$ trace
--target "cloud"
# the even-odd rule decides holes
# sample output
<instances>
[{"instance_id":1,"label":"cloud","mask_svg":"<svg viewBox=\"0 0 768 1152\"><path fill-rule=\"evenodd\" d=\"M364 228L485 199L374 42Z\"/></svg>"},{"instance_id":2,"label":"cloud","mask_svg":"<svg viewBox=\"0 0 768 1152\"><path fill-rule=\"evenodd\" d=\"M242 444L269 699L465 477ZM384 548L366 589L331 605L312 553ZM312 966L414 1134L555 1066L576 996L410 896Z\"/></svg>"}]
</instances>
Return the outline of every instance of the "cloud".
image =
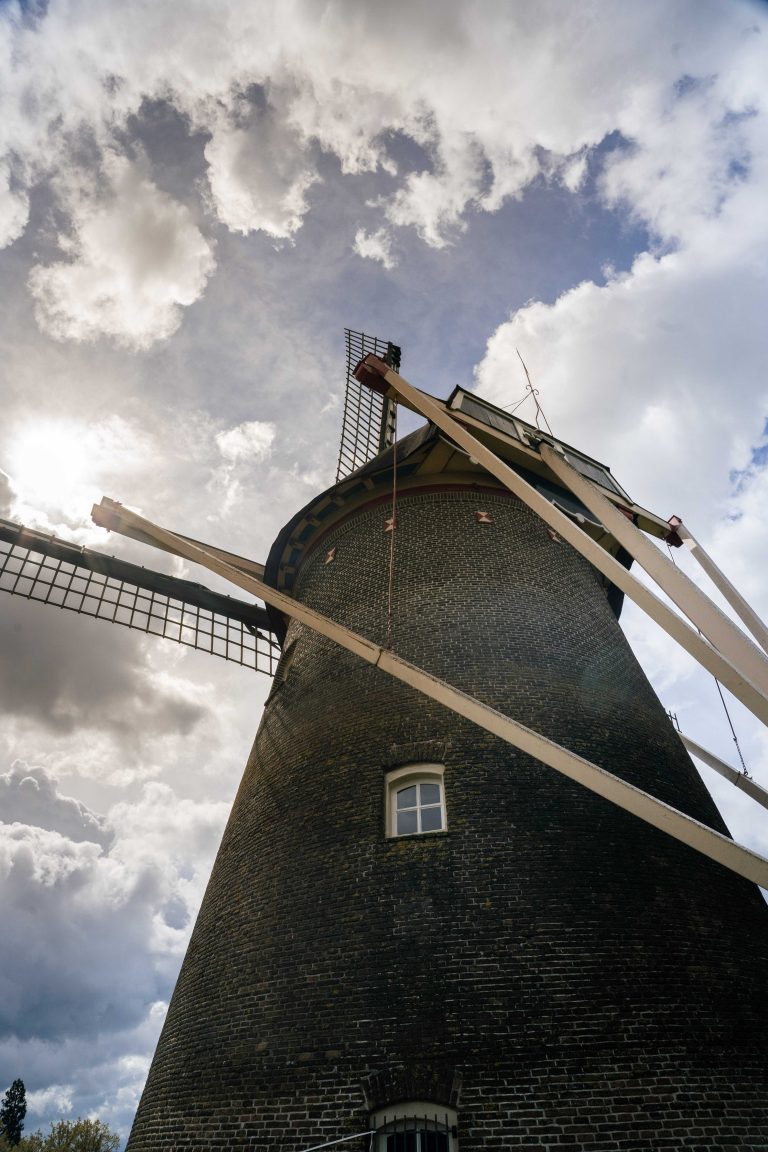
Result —
<instances>
[{"instance_id":1,"label":"cloud","mask_svg":"<svg viewBox=\"0 0 768 1152\"><path fill-rule=\"evenodd\" d=\"M600 181L601 191L609 205L627 204L658 236L667 241L683 241L695 226L716 214L748 174L755 128L760 129L755 101L761 95L761 79L753 72L750 83L739 96L729 90L728 82L714 77L695 83L681 92L660 90L646 95L647 106L626 111L622 119L622 130L632 145L610 155ZM747 58L743 64L744 69L764 68L765 61Z\"/></svg>"},{"instance_id":2,"label":"cloud","mask_svg":"<svg viewBox=\"0 0 768 1152\"><path fill-rule=\"evenodd\" d=\"M153 665L156 639L144 639L123 629L4 594L0 622L0 692L6 716L6 733L14 725L19 726L17 737L31 723L63 743L69 738L88 739L80 757L82 769L88 762L104 776L119 779L132 765L137 769L153 760L150 751L152 743L171 738L177 740L205 730L216 718L204 685L196 685L183 675ZM88 660L82 660L81 647L87 636ZM185 650L178 648L179 659L183 659ZM114 742L120 747L117 757Z\"/></svg>"},{"instance_id":3,"label":"cloud","mask_svg":"<svg viewBox=\"0 0 768 1152\"><path fill-rule=\"evenodd\" d=\"M225 119L215 127L211 139L205 148L212 203L219 219L232 231L244 234L259 230L276 239L290 239L298 230L309 207L306 194L311 185L319 178L313 169L297 135L278 121L272 109L252 108L244 101L239 101L239 116Z\"/></svg>"},{"instance_id":4,"label":"cloud","mask_svg":"<svg viewBox=\"0 0 768 1152\"><path fill-rule=\"evenodd\" d=\"M730 471L748 465L751 449L762 437L768 394L764 370L768 354L768 331L762 320L766 301L763 268L768 255L768 225L756 185L740 185L716 215L699 219L676 251L661 255L641 254L626 274L610 274L605 284L585 282L563 293L552 305L535 302L520 309L492 335L475 377L480 390L500 404L508 404L524 391L516 347L525 359L554 432L613 466L618 479L637 501L669 516L675 510L692 527L721 517L730 487Z\"/></svg>"},{"instance_id":5,"label":"cloud","mask_svg":"<svg viewBox=\"0 0 768 1152\"><path fill-rule=\"evenodd\" d=\"M103 820L80 802L59 792L53 778L41 767L34 767L17 760L7 774L0 774L0 812L5 824L20 823L51 831L56 831L74 842L90 841L106 847L113 837L105 830Z\"/></svg>"},{"instance_id":6,"label":"cloud","mask_svg":"<svg viewBox=\"0 0 768 1152\"><path fill-rule=\"evenodd\" d=\"M26 227L29 215L29 198L24 192L16 190L13 186L10 165L6 163L0 163L0 248L4 248L12 243L22 235Z\"/></svg>"},{"instance_id":7,"label":"cloud","mask_svg":"<svg viewBox=\"0 0 768 1152\"><path fill-rule=\"evenodd\" d=\"M227 462L232 464L246 461L255 462L262 460L268 455L275 437L275 426L271 422L249 421L218 433L215 437L216 443L222 456Z\"/></svg>"},{"instance_id":8,"label":"cloud","mask_svg":"<svg viewBox=\"0 0 768 1152\"><path fill-rule=\"evenodd\" d=\"M90 518L91 506L100 500L105 485L133 486L137 478L151 468L158 451L155 435L136 420L110 415L97 419L43 417L38 412L11 419L6 456L12 486L9 506L14 517L29 525L72 538L83 544L91 543L97 534Z\"/></svg>"},{"instance_id":9,"label":"cloud","mask_svg":"<svg viewBox=\"0 0 768 1152\"><path fill-rule=\"evenodd\" d=\"M431 247L446 247L473 211L495 212L541 179L556 179L573 192L582 186L590 154L606 166L597 186L608 204L623 204L664 237L677 237L717 210L750 170L749 118L763 115L761 96L765 49L756 10L745 2L701 17L698 5L651 2L620 13L607 3L567 11L550 0L530 10L509 4L452 0L436 8L392 4L385 28L374 5L344 2L321 9L300 0L281 6L198 3L181 36L172 6L137 19L126 10L106 17L91 0L74 0L66 7L54 5L34 24L15 19L11 7L0 18L0 47L6 58L5 127L0 132L0 237L17 238L25 225L29 189L48 185L55 190L68 221L59 234L66 259L35 267L30 280L41 325L58 339L91 340L103 335L129 347L145 348L177 329L181 310L200 297L214 268L212 244L195 220L202 204L193 186L182 204L162 189L162 163L154 173L125 150L126 132L139 125L149 102L165 102L186 119L208 164L206 200L221 225L236 233L262 232L271 239L294 240L309 210L308 190L318 178L318 151L334 157L346 177L376 172L384 179L375 204L389 226L413 228ZM398 170L389 146L396 137L413 143L422 157ZM81 173L76 189L62 187L74 160ZM618 144L604 156L597 151L609 139Z\"/></svg>"},{"instance_id":10,"label":"cloud","mask_svg":"<svg viewBox=\"0 0 768 1152\"><path fill-rule=\"evenodd\" d=\"M93 817L109 835L105 847L81 836L84 829L76 829L77 838L30 823L0 823L0 887L3 899L6 944L0 988L0 1036L57 1041L137 1027L151 1003L167 998L190 931L190 909L196 909L228 806L180 800L167 785L148 784L138 804L116 804L105 819ZM75 802L59 794L43 769L35 768L31 777L47 792L48 804L38 804L36 815L65 827L72 824Z\"/></svg>"},{"instance_id":11,"label":"cloud","mask_svg":"<svg viewBox=\"0 0 768 1152\"><path fill-rule=\"evenodd\" d=\"M142 167L114 154L104 160L108 187L104 193L66 188L62 196L69 213L69 227L59 235L59 244L68 259L31 269L29 288L37 303L36 314L41 327L57 339L83 341L106 336L130 348L144 348L171 335L181 323L181 309L198 299L215 264L212 247L194 223L190 210L161 191L143 172Z\"/></svg>"},{"instance_id":12,"label":"cloud","mask_svg":"<svg viewBox=\"0 0 768 1152\"><path fill-rule=\"evenodd\" d=\"M403 185L392 197L382 199L388 220L394 225L401 227L413 226L424 241L432 247L441 248L447 244L453 231L462 230L465 226L462 216L470 203L479 204L483 188L484 159L480 143L472 136L468 135L441 142L433 169L407 174ZM494 206L501 202L502 196L493 199ZM518 189L513 180L506 187Z\"/></svg>"},{"instance_id":13,"label":"cloud","mask_svg":"<svg viewBox=\"0 0 768 1152\"><path fill-rule=\"evenodd\" d=\"M114 1033L105 1032L80 1038L76 1034L53 1042L34 1038L22 1040L15 1036L0 1037L0 1068L7 1069L6 1081L10 1083L15 1071L23 1068L29 1108L25 1134L59 1119L62 1114L99 1117L127 1138L167 1006L163 1000L148 1005L142 1018L136 1026Z\"/></svg>"},{"instance_id":14,"label":"cloud","mask_svg":"<svg viewBox=\"0 0 768 1152\"><path fill-rule=\"evenodd\" d=\"M6 472L0 469L0 518L6 519L11 516L11 511L15 498L15 491L11 479Z\"/></svg>"},{"instance_id":15,"label":"cloud","mask_svg":"<svg viewBox=\"0 0 768 1152\"><path fill-rule=\"evenodd\" d=\"M244 476L257 464L263 461L269 456L275 436L275 425L269 422L249 421L215 434L215 441L224 463L213 470L209 485L211 489L221 491L223 500L220 509L222 515L227 515L243 496L242 484Z\"/></svg>"},{"instance_id":16,"label":"cloud","mask_svg":"<svg viewBox=\"0 0 768 1152\"><path fill-rule=\"evenodd\" d=\"M570 158L561 166L560 177L564 185L570 192L575 193L581 189L588 174L588 159L585 153Z\"/></svg>"},{"instance_id":17,"label":"cloud","mask_svg":"<svg viewBox=\"0 0 768 1152\"><path fill-rule=\"evenodd\" d=\"M73 1104L74 1086L70 1084L53 1084L43 1089L27 1093L28 1116L46 1115L51 1112L57 1115L67 1115L72 1112ZM25 1126L29 1129L29 1122Z\"/></svg>"},{"instance_id":18,"label":"cloud","mask_svg":"<svg viewBox=\"0 0 768 1152\"><path fill-rule=\"evenodd\" d=\"M228 809L227 802L197 802L180 798L169 786L148 784L137 802L115 804L105 817L87 814L99 827L103 845L84 837L75 815L85 808L59 790L50 774L38 766L16 766L8 775L21 786L24 771L41 786L29 823L7 823L4 805L0 808L0 898L4 914L4 951L0 987L0 1073L9 1077L22 1068L28 1092L29 1114L38 1125L70 1113L98 1115L124 1131L131 1122Z\"/></svg>"},{"instance_id":19,"label":"cloud","mask_svg":"<svg viewBox=\"0 0 768 1152\"><path fill-rule=\"evenodd\" d=\"M382 228L368 234L364 229L360 229L355 233L354 250L359 256L381 262L388 271L396 265L396 261L392 255L391 248L391 237L386 229Z\"/></svg>"}]
</instances>

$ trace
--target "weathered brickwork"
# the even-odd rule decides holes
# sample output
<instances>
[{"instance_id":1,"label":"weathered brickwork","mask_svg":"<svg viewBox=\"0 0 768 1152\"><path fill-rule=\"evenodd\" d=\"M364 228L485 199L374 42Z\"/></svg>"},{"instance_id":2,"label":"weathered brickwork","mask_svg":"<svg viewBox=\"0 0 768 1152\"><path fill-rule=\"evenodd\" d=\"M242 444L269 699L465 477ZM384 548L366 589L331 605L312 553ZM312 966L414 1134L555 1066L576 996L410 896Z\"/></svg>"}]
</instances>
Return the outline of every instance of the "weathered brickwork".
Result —
<instances>
[{"instance_id":1,"label":"weathered brickwork","mask_svg":"<svg viewBox=\"0 0 768 1152\"><path fill-rule=\"evenodd\" d=\"M460 1151L523 1150L768 1149L766 1026L768 1022L768 915L756 888L293 623L284 658L240 788L172 1002L131 1138L129 1152L247 1148L292 1152L365 1129L371 1100L428 1086L445 1106L460 1082L458 1139ZM568 545L552 540L539 520L512 497L469 490L406 496L400 502L396 548L394 647L399 653L719 829L723 825L621 633L596 574ZM383 532L386 508L364 510L324 537L304 564L296 587L299 598L379 642L385 638L389 536ZM437 759L445 764L448 832L389 841L384 836L384 773L397 764ZM477 508L492 511L493 525L476 523Z\"/></svg>"}]
</instances>

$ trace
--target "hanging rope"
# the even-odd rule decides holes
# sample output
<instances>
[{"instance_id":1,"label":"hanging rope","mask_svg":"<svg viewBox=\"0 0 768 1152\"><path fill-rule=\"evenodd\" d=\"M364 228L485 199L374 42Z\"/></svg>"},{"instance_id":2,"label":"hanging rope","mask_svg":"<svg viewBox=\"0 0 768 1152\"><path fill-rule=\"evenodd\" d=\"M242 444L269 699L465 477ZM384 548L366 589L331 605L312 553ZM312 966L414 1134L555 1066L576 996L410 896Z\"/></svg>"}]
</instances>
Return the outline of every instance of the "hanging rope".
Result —
<instances>
[{"instance_id":1,"label":"hanging rope","mask_svg":"<svg viewBox=\"0 0 768 1152\"><path fill-rule=\"evenodd\" d=\"M387 600L386 648L391 650L393 646L393 603L395 552L395 542L397 523L397 445L395 439L392 446L393 459L392 464L392 473L393 477L392 490L392 514L390 532L389 564ZM395 404L393 414L394 425L396 430L397 407Z\"/></svg>"},{"instance_id":2,"label":"hanging rope","mask_svg":"<svg viewBox=\"0 0 768 1152\"><path fill-rule=\"evenodd\" d=\"M713 677L727 720L741 765L742 773L747 779L752 779L745 762L734 726L719 682L716 677ZM675 567L677 567L671 547L667 542L667 548L670 559ZM697 628L699 636L702 636L701 630Z\"/></svg>"}]
</instances>

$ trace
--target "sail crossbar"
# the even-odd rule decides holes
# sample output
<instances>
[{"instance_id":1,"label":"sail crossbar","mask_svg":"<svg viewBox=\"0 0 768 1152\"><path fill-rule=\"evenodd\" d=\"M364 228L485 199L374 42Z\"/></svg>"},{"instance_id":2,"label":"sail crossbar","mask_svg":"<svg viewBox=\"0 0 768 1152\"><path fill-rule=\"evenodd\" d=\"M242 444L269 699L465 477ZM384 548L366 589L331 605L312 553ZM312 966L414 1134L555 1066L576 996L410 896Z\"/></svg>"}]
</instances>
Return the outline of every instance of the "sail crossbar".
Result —
<instances>
[{"instance_id":1,"label":"sail crossbar","mask_svg":"<svg viewBox=\"0 0 768 1152\"><path fill-rule=\"evenodd\" d=\"M0 520L0 591L117 624L191 647L270 675L274 673L280 654L266 609L211 590L199 584L163 574L5 520Z\"/></svg>"}]
</instances>

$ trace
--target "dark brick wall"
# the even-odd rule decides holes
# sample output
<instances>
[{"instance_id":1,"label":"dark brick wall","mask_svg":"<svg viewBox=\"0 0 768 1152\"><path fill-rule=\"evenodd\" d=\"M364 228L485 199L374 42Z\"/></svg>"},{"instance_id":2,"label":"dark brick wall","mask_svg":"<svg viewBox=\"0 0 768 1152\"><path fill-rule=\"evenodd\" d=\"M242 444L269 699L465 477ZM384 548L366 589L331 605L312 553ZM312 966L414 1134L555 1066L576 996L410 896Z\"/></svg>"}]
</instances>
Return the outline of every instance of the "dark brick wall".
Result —
<instances>
[{"instance_id":1,"label":"dark brick wall","mask_svg":"<svg viewBox=\"0 0 768 1152\"><path fill-rule=\"evenodd\" d=\"M365 1128L372 1084L410 1095L421 1085L462 1085L458 1108L460 1152L500 1149L767 1149L766 1060L768 914L756 888L293 623L287 639L291 667L276 680L232 813L172 1002L129 1145L130 1151L253 1148L294 1152ZM402 499L396 544L395 648L399 653L716 827L723 824L625 641L594 571L566 544L553 541L536 517L510 496L451 491ZM305 564L297 586L299 598L380 642L385 636L388 547L382 506L362 512L325 538ZM449 830L431 837L385 840L383 773L399 763L440 758L444 762ZM475 523L476 508L493 511L493 526Z\"/></svg>"}]
</instances>

